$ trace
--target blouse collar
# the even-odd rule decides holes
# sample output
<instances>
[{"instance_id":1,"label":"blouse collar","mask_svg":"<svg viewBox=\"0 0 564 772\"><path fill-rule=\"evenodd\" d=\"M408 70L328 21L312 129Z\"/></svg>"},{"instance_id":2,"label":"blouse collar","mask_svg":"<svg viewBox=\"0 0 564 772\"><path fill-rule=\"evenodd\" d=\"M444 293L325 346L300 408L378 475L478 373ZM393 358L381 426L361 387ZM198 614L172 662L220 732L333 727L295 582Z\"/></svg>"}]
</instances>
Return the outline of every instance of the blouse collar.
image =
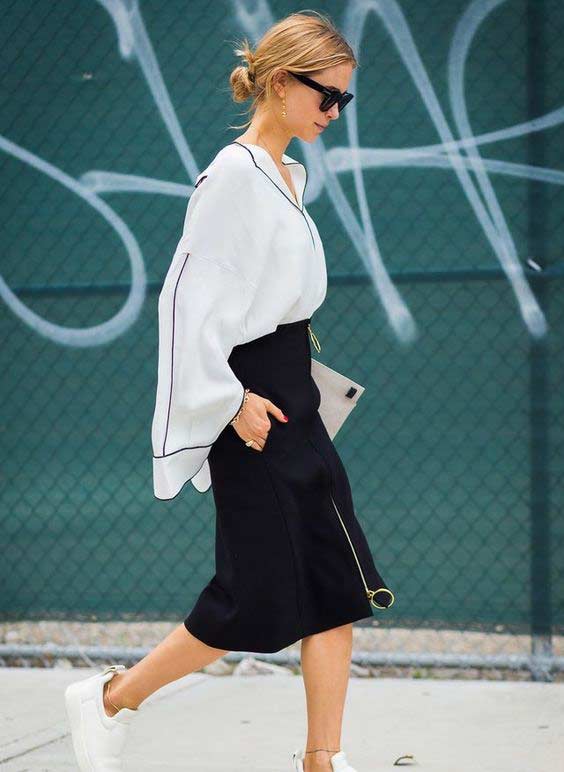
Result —
<instances>
[{"instance_id":1,"label":"blouse collar","mask_svg":"<svg viewBox=\"0 0 564 772\"><path fill-rule=\"evenodd\" d=\"M261 146L250 143L235 141L231 144L237 144L246 148L250 154L256 166L263 172L291 203L303 213L303 197L307 180L307 172L304 165L286 154L282 154L282 162L289 170L293 183L297 198L297 202L289 188L273 158L267 150Z\"/></svg>"}]
</instances>

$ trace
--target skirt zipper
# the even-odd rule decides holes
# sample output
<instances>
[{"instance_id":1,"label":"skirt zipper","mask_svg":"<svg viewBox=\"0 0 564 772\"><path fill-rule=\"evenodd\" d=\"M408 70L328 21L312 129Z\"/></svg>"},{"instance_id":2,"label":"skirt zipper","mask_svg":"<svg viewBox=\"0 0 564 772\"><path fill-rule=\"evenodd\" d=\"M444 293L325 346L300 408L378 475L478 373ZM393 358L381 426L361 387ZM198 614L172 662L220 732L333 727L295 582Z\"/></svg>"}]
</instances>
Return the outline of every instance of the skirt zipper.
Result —
<instances>
[{"instance_id":1,"label":"skirt zipper","mask_svg":"<svg viewBox=\"0 0 564 772\"><path fill-rule=\"evenodd\" d=\"M337 514L342 527L348 540L356 562L364 585L366 594L371 604L377 608L385 609L390 607L393 603L395 599L393 593L388 589L383 587L376 590L370 590L367 584L359 561L355 550L347 530L342 519L332 495L330 494L331 500ZM381 606L374 601L374 595L379 591L384 591L390 593L392 599L389 606ZM308 330L313 344L317 352L320 352L321 346L313 331L310 323L308 321Z\"/></svg>"},{"instance_id":2,"label":"skirt zipper","mask_svg":"<svg viewBox=\"0 0 564 772\"><path fill-rule=\"evenodd\" d=\"M315 348L318 353L320 352L321 348L319 341L313 331L310 323L308 323L308 331L310 335L313 344Z\"/></svg>"},{"instance_id":3,"label":"skirt zipper","mask_svg":"<svg viewBox=\"0 0 564 772\"><path fill-rule=\"evenodd\" d=\"M366 594L371 604L377 608L385 609L390 607L393 603L395 599L393 593L388 589L383 587L376 590L370 590L366 582L365 577L363 572L355 550L345 525L340 514L332 495L330 494L331 499L339 520L348 540L356 562L364 585ZM375 593L382 591L390 593L392 600L388 606L378 605L374 599Z\"/></svg>"}]
</instances>

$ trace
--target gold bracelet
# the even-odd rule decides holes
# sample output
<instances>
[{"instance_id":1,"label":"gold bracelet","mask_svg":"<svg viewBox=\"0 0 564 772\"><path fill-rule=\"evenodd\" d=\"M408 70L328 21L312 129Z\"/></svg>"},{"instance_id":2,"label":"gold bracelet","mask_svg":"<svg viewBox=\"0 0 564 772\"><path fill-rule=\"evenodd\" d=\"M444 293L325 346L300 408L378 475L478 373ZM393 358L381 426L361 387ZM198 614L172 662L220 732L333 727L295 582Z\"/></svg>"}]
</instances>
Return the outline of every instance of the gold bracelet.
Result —
<instances>
[{"instance_id":1,"label":"gold bracelet","mask_svg":"<svg viewBox=\"0 0 564 772\"><path fill-rule=\"evenodd\" d=\"M244 391L244 395L243 402L239 410L236 415L230 422L231 425L235 424L239 419L239 418L248 399L248 395L251 389L247 388Z\"/></svg>"}]
</instances>

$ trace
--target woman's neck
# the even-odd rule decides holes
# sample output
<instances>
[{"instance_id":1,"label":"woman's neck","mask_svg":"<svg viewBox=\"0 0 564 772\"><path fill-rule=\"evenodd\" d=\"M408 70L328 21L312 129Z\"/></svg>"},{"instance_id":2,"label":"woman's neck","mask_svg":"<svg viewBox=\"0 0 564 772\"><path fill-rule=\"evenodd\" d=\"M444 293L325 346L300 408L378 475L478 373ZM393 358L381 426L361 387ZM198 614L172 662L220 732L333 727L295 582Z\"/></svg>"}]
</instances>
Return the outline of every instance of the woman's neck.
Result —
<instances>
[{"instance_id":1,"label":"woman's neck","mask_svg":"<svg viewBox=\"0 0 564 772\"><path fill-rule=\"evenodd\" d=\"M261 146L269 152L273 159L278 165L282 165L282 157L286 150L291 138L277 127L272 125L272 121L268 124L264 121L254 120L253 121L242 136L237 139L242 142L247 142Z\"/></svg>"}]
</instances>

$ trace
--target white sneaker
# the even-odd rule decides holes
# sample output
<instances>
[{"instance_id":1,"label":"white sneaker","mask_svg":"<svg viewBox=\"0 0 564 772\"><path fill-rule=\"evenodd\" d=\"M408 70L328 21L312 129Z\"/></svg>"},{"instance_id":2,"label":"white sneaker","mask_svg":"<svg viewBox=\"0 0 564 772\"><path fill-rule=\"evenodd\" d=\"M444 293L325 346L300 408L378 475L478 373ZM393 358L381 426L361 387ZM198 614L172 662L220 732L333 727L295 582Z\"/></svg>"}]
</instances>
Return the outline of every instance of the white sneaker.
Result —
<instances>
[{"instance_id":1,"label":"white sneaker","mask_svg":"<svg viewBox=\"0 0 564 772\"><path fill-rule=\"evenodd\" d=\"M341 750L330 757L330 761L333 772L357 772L354 768L350 766L346 758L345 752ZM305 749L297 749L293 754L294 772L304 772L304 767Z\"/></svg>"},{"instance_id":2,"label":"white sneaker","mask_svg":"<svg viewBox=\"0 0 564 772\"><path fill-rule=\"evenodd\" d=\"M131 720L137 714L138 709L121 708L114 716L108 716L104 708L103 699L104 684L112 678L117 671L126 669L124 665L110 665L103 672L70 684L66 689L64 695L67 714L71 729L73 746L79 768L83 772L117 772L123 770L121 762L121 753L126 740Z\"/></svg>"}]
</instances>

